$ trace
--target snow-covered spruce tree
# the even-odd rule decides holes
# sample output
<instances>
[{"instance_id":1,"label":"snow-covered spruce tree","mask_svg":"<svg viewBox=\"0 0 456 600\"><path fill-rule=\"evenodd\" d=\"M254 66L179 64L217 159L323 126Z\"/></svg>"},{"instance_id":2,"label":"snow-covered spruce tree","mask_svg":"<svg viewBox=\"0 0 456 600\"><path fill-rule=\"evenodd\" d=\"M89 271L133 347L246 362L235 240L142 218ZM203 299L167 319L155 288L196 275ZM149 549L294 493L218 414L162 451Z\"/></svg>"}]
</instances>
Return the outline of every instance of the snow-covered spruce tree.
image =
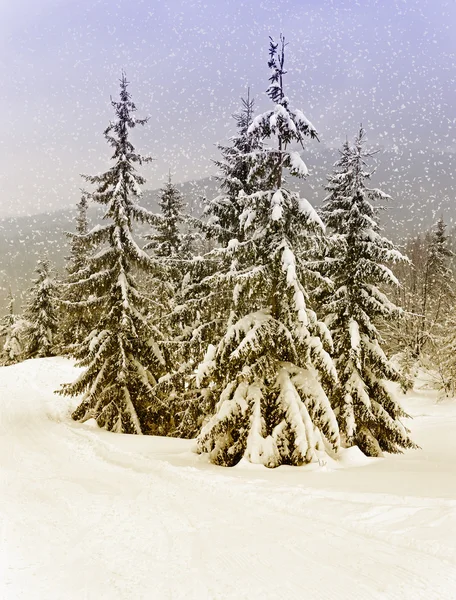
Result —
<instances>
[{"instance_id":1,"label":"snow-covered spruce tree","mask_svg":"<svg viewBox=\"0 0 456 600\"><path fill-rule=\"evenodd\" d=\"M88 202L87 193L83 191L79 202L77 206L75 234L69 232L65 235L71 240L70 254L67 260L67 264L66 269L69 275L73 274L84 269L87 265L87 261L90 251L90 247L85 237L89 230L88 218L87 214L88 208Z\"/></svg>"},{"instance_id":2,"label":"snow-covered spruce tree","mask_svg":"<svg viewBox=\"0 0 456 600\"><path fill-rule=\"evenodd\" d=\"M193 234L183 229L188 225L185 212L186 204L179 190L172 182L171 173L169 173L168 181L161 190L158 202L160 213L154 215L153 233L145 235L145 239L149 240L143 249L151 251L152 255L166 270L169 275L169 280L164 282L160 294L178 302L181 296L181 289L188 262L191 258L192 243L194 238ZM172 338L172 327L169 334ZM164 318L161 313L158 318Z\"/></svg>"},{"instance_id":3,"label":"snow-covered spruce tree","mask_svg":"<svg viewBox=\"0 0 456 600\"><path fill-rule=\"evenodd\" d=\"M160 214L156 216L156 223L154 226L155 232L144 237L149 241L145 248L151 250L154 256L163 258L178 257L186 250L186 239L182 231L182 225L185 220L184 210L185 203L179 191L172 181L170 172L167 182L161 190L158 202L160 210Z\"/></svg>"},{"instance_id":4,"label":"snow-covered spruce tree","mask_svg":"<svg viewBox=\"0 0 456 600\"><path fill-rule=\"evenodd\" d=\"M167 312L154 310L154 315L166 337L165 344L169 367L168 372L162 377L154 388L154 394L156 399L155 408L151 407L150 418L156 422L155 434L183 437L195 437L194 426L186 419L184 425L182 405L187 405L189 396L193 397L191 411L194 416L198 413L199 398L194 400L194 386L189 386L186 377L190 375L191 371L184 348L183 338L187 337L189 328L180 308L184 298L186 285L188 281L188 270L192 260L192 251L197 238L190 225L191 220L185 212L186 204L176 185L172 184L171 172L167 182L161 190L158 202L160 213L155 215L154 232L144 237L149 241L143 249L151 251L152 255L168 274L167 280L159 286L155 283L156 293L167 300ZM149 285L146 279L145 286Z\"/></svg>"},{"instance_id":5,"label":"snow-covered spruce tree","mask_svg":"<svg viewBox=\"0 0 456 600\"><path fill-rule=\"evenodd\" d=\"M305 136L317 138L316 130L299 110L292 110L283 89L285 42L281 36L280 46L271 39L269 66L272 72L268 94L274 105L272 109L254 119L247 132L257 140L275 139L275 145L258 152L249 176L260 176L272 187L248 195L240 194L242 204L241 223L245 236L243 242L233 238L222 251L230 259L230 268L209 278L206 283L214 289L228 284L232 292L230 321L222 338L216 345L209 347L198 374L201 381L213 379L222 390L214 417L203 427L197 441L197 452L209 454L210 460L218 465L232 466L243 458L272 468L283 464L300 465L317 459L319 450L337 451L339 446L338 426L326 392L336 384L336 371L327 350L331 348L331 340L326 328L307 305L308 294L304 284L311 272L307 267L305 255L309 248L318 243L323 230L322 223L313 208L296 193L283 187L282 168L288 168L293 175L306 176L307 170L298 152L288 149L293 142L302 143Z\"/></svg>"},{"instance_id":6,"label":"snow-covered spruce tree","mask_svg":"<svg viewBox=\"0 0 456 600\"><path fill-rule=\"evenodd\" d=\"M29 324L26 330L25 337L25 358L46 357L54 355L54 348L55 338L58 327L58 293L57 286L52 269L48 260L39 260L36 269L37 278L33 280L33 284L29 291L28 300L25 312L25 317Z\"/></svg>"},{"instance_id":7,"label":"snow-covered spruce tree","mask_svg":"<svg viewBox=\"0 0 456 600\"><path fill-rule=\"evenodd\" d=\"M96 318L96 310L85 309L73 303L80 301L79 291L72 286L68 287L65 283L72 280L77 273L84 270L87 266L87 262L91 249L86 237L89 230L87 213L88 209L87 193L83 191L81 198L77 205L75 232L67 232L66 234L70 241L70 252L67 258L66 270L67 274L66 279L61 286L60 319L58 342L59 347L62 352L68 352L69 346L80 343L91 330Z\"/></svg>"},{"instance_id":8,"label":"snow-covered spruce tree","mask_svg":"<svg viewBox=\"0 0 456 600\"><path fill-rule=\"evenodd\" d=\"M214 411L215 382L211 381L205 386L196 386L195 366L202 360L208 344L217 342L224 332L229 316L232 292L225 287L216 289L207 284L209 276L229 268L231 258L215 250L207 252L181 264L181 271L184 276L175 299L174 309L169 316L172 334L171 351L176 369L161 380L155 391L163 398L167 397L173 425L170 432L181 437L194 437L199 433L203 420ZM241 98L242 107L239 113L233 115L238 131L232 138L230 146L218 146L222 154L222 160L216 161L219 171L217 177L220 184L220 195L206 203L203 220L191 219L195 227L203 233L210 248L216 243L224 247L231 238L243 239L244 233L240 226L241 204L238 199L240 192L246 193L254 190L253 183L249 178L251 154L260 145L246 132L253 119L254 102L249 93L246 100Z\"/></svg>"},{"instance_id":9,"label":"snow-covered spruce tree","mask_svg":"<svg viewBox=\"0 0 456 600\"><path fill-rule=\"evenodd\" d=\"M337 414L342 438L346 445L357 444L364 453L370 456L379 456L382 451L399 452L404 448L415 447L399 418L407 416L389 391L387 381L401 381L401 375L390 362L382 349L382 340L375 323L380 319L395 319L401 315L401 310L394 305L379 287L399 284L388 264L406 260L390 241L381 235L377 217L378 209L373 207L373 202L390 198L380 190L366 187L371 173L366 170L366 161L370 155L364 151L365 134L361 126L353 148L346 144L326 187L328 194L319 215L333 234L330 252L320 268L334 281L334 289L323 302L323 310L334 341L334 356L340 382L333 404Z\"/></svg>"},{"instance_id":10,"label":"snow-covered spruce tree","mask_svg":"<svg viewBox=\"0 0 456 600\"><path fill-rule=\"evenodd\" d=\"M456 364L454 351L456 347L456 320L454 316L455 300L455 281L450 262L454 255L449 246L449 241L444 220L440 218L428 238L428 254L422 280L422 299L421 312L417 338L417 347L422 353L424 349L429 366L436 372L438 384L446 396L453 396L456 389Z\"/></svg>"},{"instance_id":11,"label":"snow-covered spruce tree","mask_svg":"<svg viewBox=\"0 0 456 600\"><path fill-rule=\"evenodd\" d=\"M85 241L98 250L87 258L87 266L75 273L69 285L83 299L73 304L84 311L93 307L101 312L96 328L71 352L85 370L74 383L64 385L60 393L73 396L83 393L82 401L73 414L74 419L83 421L93 417L100 426L112 431L139 434L149 432L151 427L148 411L154 400L152 388L165 368L165 360L160 347L162 333L145 318L151 305L158 306L160 298L150 299L137 286L137 273L145 273L154 278L161 273L159 264L139 247L132 236L133 222L155 222L152 214L137 204L145 179L136 172L136 166L148 160L137 153L130 140L130 130L137 125L145 125L146 119L137 119L134 115L136 108L127 89L128 83L123 73L120 83L120 101L111 101L116 117L103 134L114 150L112 168L100 175L85 178L97 188L89 197L105 207L104 219L109 223L94 228L83 236Z\"/></svg>"},{"instance_id":12,"label":"snow-covered spruce tree","mask_svg":"<svg viewBox=\"0 0 456 600\"><path fill-rule=\"evenodd\" d=\"M0 364L4 365L8 365L16 363L22 360L24 356L24 339L28 324L21 316L15 313L14 308L14 298L10 290L9 297L8 312L0 321L0 340L2 340L2 350L0 354Z\"/></svg>"},{"instance_id":13,"label":"snow-covered spruce tree","mask_svg":"<svg viewBox=\"0 0 456 600\"><path fill-rule=\"evenodd\" d=\"M204 230L207 237L216 239L220 245L226 245L230 239L236 238L241 242L244 233L240 226L239 221L243 206L239 198L239 193L249 194L256 190L256 184L249 175L255 151L261 148L261 140L247 133L253 119L254 109L254 99L250 97L250 90L248 90L247 99L241 98L241 110L232 116L236 122L237 132L231 139L231 145L227 146L219 144L218 148L222 155L222 159L214 162L219 172L217 176L221 193L215 198L207 203L205 209L205 214L208 218L207 224Z\"/></svg>"},{"instance_id":14,"label":"snow-covered spruce tree","mask_svg":"<svg viewBox=\"0 0 456 600\"><path fill-rule=\"evenodd\" d=\"M215 288L210 286L213 282L211 276L223 270L223 263L214 251L202 256L196 256L188 262L188 270L183 279L179 294L175 294L173 310L164 319L170 333L167 345L172 367L166 375L161 378L154 390L157 396L167 403L169 414L169 434L177 437L194 438L200 431L204 420L214 412L216 390L214 381L207 381L205 385L198 385L196 374L196 368L203 358L208 345L220 339L226 326L229 314L226 286Z\"/></svg>"}]
</instances>

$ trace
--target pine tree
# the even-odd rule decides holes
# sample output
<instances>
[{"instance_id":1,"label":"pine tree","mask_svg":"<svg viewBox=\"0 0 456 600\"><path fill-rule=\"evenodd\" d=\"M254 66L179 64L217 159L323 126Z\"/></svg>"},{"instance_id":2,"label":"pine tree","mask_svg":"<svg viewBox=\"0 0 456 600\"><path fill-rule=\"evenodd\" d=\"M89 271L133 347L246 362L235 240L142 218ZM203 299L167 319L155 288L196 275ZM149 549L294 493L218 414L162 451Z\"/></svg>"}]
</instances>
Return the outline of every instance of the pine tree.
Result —
<instances>
[{"instance_id":1,"label":"pine tree","mask_svg":"<svg viewBox=\"0 0 456 600\"><path fill-rule=\"evenodd\" d=\"M181 271L183 277L178 292L175 296L175 308L169 316L171 329L173 362L176 366L173 373L162 379L155 392L169 401L171 431L174 436L194 438L198 433L205 418L213 413L216 394L215 382L211 381L205 386L198 386L194 367L203 359L208 344L220 339L228 321L231 293L224 288L214 289L206 283L216 273L221 272L228 266L227 257L214 252L209 251L184 263L186 269ZM237 134L231 138L231 146L218 146L222 154L222 160L215 162L219 169L220 195L205 204L204 220L192 220L195 227L203 232L209 247L214 247L214 241L224 247L232 238L241 240L244 234L240 224L242 206L238 194L253 191L254 185L249 176L254 151L260 146L246 132L253 119L254 101L248 93L247 100L241 99L242 110L233 116L237 127Z\"/></svg>"},{"instance_id":2,"label":"pine tree","mask_svg":"<svg viewBox=\"0 0 456 600\"><path fill-rule=\"evenodd\" d=\"M188 277L188 273L192 260L192 251L197 237L190 229L190 218L185 213L186 204L178 189L172 182L170 172L168 181L161 190L158 203L161 213L154 216L154 233L145 236L149 241L143 249L151 251L156 260L165 268L169 278L160 285L154 284L161 297L167 299L167 311L154 311L167 339L165 343L169 367L167 375L161 378L154 388L154 395L157 400L150 416L155 423L153 433L161 435L172 435L180 437L194 437L197 417L200 404L200 396L194 398L194 386L188 384L192 371L187 353L183 350L186 345L183 341L189 334L189 328L181 309ZM188 397L192 398L190 412L183 409L189 402ZM184 412L191 416L190 420L184 416Z\"/></svg>"},{"instance_id":3,"label":"pine tree","mask_svg":"<svg viewBox=\"0 0 456 600\"><path fill-rule=\"evenodd\" d=\"M14 298L10 289L9 296L8 309L7 313L0 321L0 337L3 341L2 350L0 356L0 364L7 365L13 364L23 359L24 351L24 339L25 333L29 325L22 317L15 313L14 306Z\"/></svg>"},{"instance_id":4,"label":"pine tree","mask_svg":"<svg viewBox=\"0 0 456 600\"><path fill-rule=\"evenodd\" d=\"M54 355L54 344L58 326L58 294L56 282L48 260L39 260L36 269L37 278L33 280L33 284L29 291L29 297L25 312L25 316L29 324L26 331L25 340L25 358L46 357Z\"/></svg>"},{"instance_id":5,"label":"pine tree","mask_svg":"<svg viewBox=\"0 0 456 600\"><path fill-rule=\"evenodd\" d=\"M357 444L368 456L379 456L382 451L400 452L402 448L415 447L399 418L407 416L393 397L387 386L387 381L401 381L401 376L382 350L382 340L376 325L378 319L392 320L401 316L401 310L394 305L380 289L381 286L397 285L398 281L388 265L406 260L390 241L381 235L378 220L378 209L373 207L373 202L390 198L380 190L366 187L371 174L366 170L366 161L371 155L364 151L365 134L362 126L352 148L346 143L326 188L328 193L320 213L325 223L333 232L331 251L321 266L327 276L332 277L335 289L324 299L323 308L334 342L334 355L340 382L334 403L342 436L347 445Z\"/></svg>"},{"instance_id":6,"label":"pine tree","mask_svg":"<svg viewBox=\"0 0 456 600\"><path fill-rule=\"evenodd\" d=\"M205 359L198 369L198 377L201 382L213 380L220 392L216 413L202 429L197 442L198 452L208 452L212 462L229 467L243 458L272 468L282 464L298 465L318 459L319 451L338 451L339 435L336 419L326 394L336 383L335 369L328 353L331 343L327 330L307 304L308 294L305 283L313 274L307 265L306 256L319 244L323 229L320 219L307 201L283 187L282 171L286 167L293 175L306 176L307 170L299 154L287 148L294 142L302 144L305 136L317 138L316 130L299 110L292 110L283 89L285 42L282 36L278 45L271 38L269 67L272 71L268 93L274 107L254 119L247 132L257 145L274 136L278 145L257 152L249 174L252 181L261 181L260 189L248 194L240 192L239 199L242 204L240 223L244 236L243 241L232 239L225 248L213 252L225 257L228 266L220 273L208 277L205 283L213 291L227 285L231 292L231 312L228 325L221 340L208 348Z\"/></svg>"},{"instance_id":7,"label":"pine tree","mask_svg":"<svg viewBox=\"0 0 456 600\"><path fill-rule=\"evenodd\" d=\"M421 282L421 300L419 308L420 315L416 339L415 353L417 357L422 353L424 346L435 341L435 337L439 335L439 325L452 304L454 289L454 277L449 263L453 254L448 245L448 237L446 233L446 225L441 217L427 237L426 244L427 255Z\"/></svg>"},{"instance_id":8,"label":"pine tree","mask_svg":"<svg viewBox=\"0 0 456 600\"><path fill-rule=\"evenodd\" d=\"M76 224L75 233L67 233L67 237L71 240L71 244L70 255L67 259L67 266L66 268L69 275L73 274L84 269L87 265L87 260L90 252L90 248L85 238L89 230L87 213L88 209L88 204L87 193L83 191L80 201L77 205Z\"/></svg>"},{"instance_id":9,"label":"pine tree","mask_svg":"<svg viewBox=\"0 0 456 600\"><path fill-rule=\"evenodd\" d=\"M241 111L233 115L237 129L237 134L231 138L231 145L225 147L219 143L218 147L222 155L222 159L214 162L219 171L217 178L220 184L221 194L209 202L205 208L205 214L208 218L208 223L205 229L206 235L210 238L215 238L220 245L225 245L233 238L241 240L244 231L240 228L239 218L242 212L242 203L239 198L240 193L249 194L256 190L255 183L250 176L251 167L255 156L255 152L261 150L261 142L247 133L253 119L255 101L250 98L250 90L248 90L247 99L241 98Z\"/></svg>"},{"instance_id":10,"label":"pine tree","mask_svg":"<svg viewBox=\"0 0 456 600\"><path fill-rule=\"evenodd\" d=\"M454 304L452 308L448 313L442 327L431 348L430 357L430 372L435 373L437 386L443 393L447 397L455 398L456 394L456 325L455 308Z\"/></svg>"},{"instance_id":11,"label":"pine tree","mask_svg":"<svg viewBox=\"0 0 456 600\"><path fill-rule=\"evenodd\" d=\"M188 258L190 253L189 244L189 236L183 233L182 228L186 219L184 211L186 205L178 189L172 182L170 172L168 181L161 190L158 203L160 210L160 214L155 216L154 233L146 235L146 239L150 240L144 249L150 249L155 257L166 259L171 259Z\"/></svg>"},{"instance_id":12,"label":"pine tree","mask_svg":"<svg viewBox=\"0 0 456 600\"><path fill-rule=\"evenodd\" d=\"M455 282L450 260L455 256L449 247L449 241L444 221L441 217L428 237L427 258L422 279L422 300L417 339L417 346L422 354L424 347L431 369L437 373L437 382L439 386L448 397L454 395L456 388L456 367L454 355L456 344L454 309L455 305Z\"/></svg>"},{"instance_id":13,"label":"pine tree","mask_svg":"<svg viewBox=\"0 0 456 600\"><path fill-rule=\"evenodd\" d=\"M67 275L66 280L61 284L60 321L60 328L58 339L58 345L61 352L68 352L71 345L80 343L91 330L97 316L95 310L83 309L76 304L79 299L79 291L72 286L68 287L66 283L72 280L76 274L86 268L91 249L86 237L89 230L89 226L87 217L88 205L87 193L83 191L77 207L75 233L66 232L66 234L70 241L70 253L67 259L66 269Z\"/></svg>"},{"instance_id":14,"label":"pine tree","mask_svg":"<svg viewBox=\"0 0 456 600\"><path fill-rule=\"evenodd\" d=\"M109 223L94 228L84 236L85 241L98 250L87 258L87 266L75 273L69 285L84 299L73 304L83 310L95 308L101 312L96 328L71 352L85 370L73 384L64 384L61 393L74 396L83 393L82 401L73 414L73 418L83 421L94 417L100 426L112 431L141 434L150 430L149 410L154 400L153 388L158 377L164 373L166 360L161 349L162 333L145 317L152 306L161 306L161 299L148 297L137 285L137 273L143 273L152 278L163 277L160 265L139 248L132 234L133 222L155 223L154 215L140 206L137 201L145 180L135 168L150 160L137 153L130 140L130 129L146 124L146 119L137 119L134 115L136 108L127 89L128 83L123 73L120 83L120 101L111 101L116 117L104 132L106 140L113 148L113 166L101 175L85 177L97 188L89 197L105 207L104 219Z\"/></svg>"}]
</instances>

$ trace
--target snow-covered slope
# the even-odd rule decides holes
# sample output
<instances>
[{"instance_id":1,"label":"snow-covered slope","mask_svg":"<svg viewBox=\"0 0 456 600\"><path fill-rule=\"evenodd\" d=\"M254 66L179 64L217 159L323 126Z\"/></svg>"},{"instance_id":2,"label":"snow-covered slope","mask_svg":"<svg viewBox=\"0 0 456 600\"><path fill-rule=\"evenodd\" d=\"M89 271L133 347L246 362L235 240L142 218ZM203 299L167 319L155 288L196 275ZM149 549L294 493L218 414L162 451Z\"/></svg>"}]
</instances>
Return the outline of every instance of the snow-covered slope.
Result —
<instances>
[{"instance_id":1,"label":"snow-covered slope","mask_svg":"<svg viewBox=\"0 0 456 600\"><path fill-rule=\"evenodd\" d=\"M436 403L430 392L418 391L406 398L406 407L415 417L411 429L422 450L382 459L364 459L355 449L345 452L342 463L270 470L244 463L233 469L216 468L191 452L191 441L115 435L68 420L69 401L53 394L60 382L71 381L77 372L68 360L56 358L35 360L0 369L0 598L7 600L228 599L351 599L451 600L456 598L456 402Z\"/></svg>"}]
</instances>

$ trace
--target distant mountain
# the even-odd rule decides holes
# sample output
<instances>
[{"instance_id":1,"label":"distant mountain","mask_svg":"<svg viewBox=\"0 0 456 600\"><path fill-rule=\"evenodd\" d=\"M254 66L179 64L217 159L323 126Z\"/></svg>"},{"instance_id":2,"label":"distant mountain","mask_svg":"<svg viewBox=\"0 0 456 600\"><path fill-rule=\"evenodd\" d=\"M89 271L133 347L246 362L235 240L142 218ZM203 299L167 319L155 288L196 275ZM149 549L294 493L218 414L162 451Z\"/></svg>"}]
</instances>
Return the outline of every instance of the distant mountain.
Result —
<instances>
[{"instance_id":1,"label":"distant mountain","mask_svg":"<svg viewBox=\"0 0 456 600\"><path fill-rule=\"evenodd\" d=\"M65 232L74 230L74 220L76 212L73 208L49 213L0 220L0 315L4 312L10 286L18 306L23 302L31 281L37 260L46 256L50 259L58 272L62 272L69 249L68 242ZM189 212L194 215L202 214L203 206L203 197L211 197L217 194L217 183L214 177L197 181L192 181L177 185L189 205ZM142 205L151 210L157 210L157 199L159 190L148 190L143 193ZM101 222L102 210L99 206L90 208L88 215L91 225Z\"/></svg>"},{"instance_id":2,"label":"distant mountain","mask_svg":"<svg viewBox=\"0 0 456 600\"><path fill-rule=\"evenodd\" d=\"M373 163L377 163L377 169L372 179L372 187L379 187L393 197L382 217L385 232L397 240L427 229L441 216L452 226L456 218L456 185L454 175L456 171L456 155L449 153L422 153L418 151L388 151L378 153L373 159ZM63 268L68 245L64 231L73 231L75 210L62 210L54 213L0 220L0 313L5 305L9 285L16 296L23 299L24 291L29 287L36 261L46 254L60 272ZM323 188L326 178L338 156L337 151L309 148L304 154L311 173L306 181L292 180L289 185L293 189L299 189L302 195L318 207L325 193ZM204 197L211 198L218 194L218 185L215 176L200 180L177 184L188 204L190 214L197 215L202 214ZM158 190L144 192L142 204L153 211L157 209L156 201ZM92 223L99 222L101 212L98 208L93 208L88 212Z\"/></svg>"}]
</instances>

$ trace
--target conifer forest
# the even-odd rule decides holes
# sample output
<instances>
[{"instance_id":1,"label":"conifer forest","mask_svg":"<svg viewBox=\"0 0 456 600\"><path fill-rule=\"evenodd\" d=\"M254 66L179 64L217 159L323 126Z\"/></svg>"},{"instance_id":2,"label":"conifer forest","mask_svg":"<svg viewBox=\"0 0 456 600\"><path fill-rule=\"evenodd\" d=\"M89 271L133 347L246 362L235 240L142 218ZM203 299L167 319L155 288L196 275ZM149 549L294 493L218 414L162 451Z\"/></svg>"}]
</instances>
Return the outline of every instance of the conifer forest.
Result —
<instances>
[{"instance_id":1,"label":"conifer forest","mask_svg":"<svg viewBox=\"0 0 456 600\"><path fill-rule=\"evenodd\" d=\"M0 598L12 599L254 599L337 598L450 600L456 597L456 253L453 115L456 47L450 33L456 14L449 2L330 2L304 3L282 0L274 7L246 2L170 3L140 2L93 5L54 0L25 1L21 32L18 8L4 8L6 48L18 31L22 43L38 44L44 64L17 54L56 79L47 89L24 65L38 102L61 96L61 118L49 107L36 115L30 140L52 121L53 149L16 155L30 169L43 168L44 185L17 180L6 143L3 178L6 203L0 215L0 517ZM82 70L86 87L60 95L75 74L58 72L67 62ZM91 16L106 20L106 34L90 37ZM16 115L11 87L4 113L9 128ZM72 131L72 141L59 143L56 131ZM20 204L36 194L49 206ZM156 19L157 40L143 39L146 23L152 38ZM107 68L93 78L100 57ZM64 198L63 172L72 191ZM86 111L88 94L99 102Z\"/></svg>"}]
</instances>

